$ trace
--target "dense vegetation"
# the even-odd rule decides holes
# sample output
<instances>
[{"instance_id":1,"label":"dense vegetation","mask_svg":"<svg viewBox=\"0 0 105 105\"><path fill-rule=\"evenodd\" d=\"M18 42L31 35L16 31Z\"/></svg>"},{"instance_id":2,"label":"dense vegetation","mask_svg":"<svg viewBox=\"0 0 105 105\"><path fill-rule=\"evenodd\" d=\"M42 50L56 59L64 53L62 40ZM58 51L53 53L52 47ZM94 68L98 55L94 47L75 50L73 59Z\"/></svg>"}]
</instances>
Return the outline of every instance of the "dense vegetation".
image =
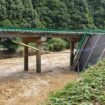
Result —
<instances>
[{"instance_id":1,"label":"dense vegetation","mask_svg":"<svg viewBox=\"0 0 105 105\"><path fill-rule=\"evenodd\" d=\"M105 0L0 0L0 26L7 26L26 27L32 27L55 28L60 28L69 29L94 28L105 28L105 18L104 20L105 14Z\"/></svg>"},{"instance_id":2,"label":"dense vegetation","mask_svg":"<svg viewBox=\"0 0 105 105\"><path fill-rule=\"evenodd\" d=\"M53 38L49 40L47 44L48 46L48 50L53 51L60 51L66 48L67 48L67 41L64 40L60 38Z\"/></svg>"},{"instance_id":3,"label":"dense vegetation","mask_svg":"<svg viewBox=\"0 0 105 105\"><path fill-rule=\"evenodd\" d=\"M66 29L84 29L91 28L93 29L102 28L100 29L105 28L105 0L0 0L0 27L4 26L7 27L7 26L12 27L22 27L47 28ZM8 47L4 45L6 44L3 45L6 47Z\"/></svg>"},{"instance_id":4,"label":"dense vegetation","mask_svg":"<svg viewBox=\"0 0 105 105\"><path fill-rule=\"evenodd\" d=\"M80 81L73 82L69 84L63 89L55 93L50 94L50 96L49 100L50 100L48 105L105 105L105 59L104 59L94 66L93 66L88 69L83 73L81 74L82 78Z\"/></svg>"}]
</instances>

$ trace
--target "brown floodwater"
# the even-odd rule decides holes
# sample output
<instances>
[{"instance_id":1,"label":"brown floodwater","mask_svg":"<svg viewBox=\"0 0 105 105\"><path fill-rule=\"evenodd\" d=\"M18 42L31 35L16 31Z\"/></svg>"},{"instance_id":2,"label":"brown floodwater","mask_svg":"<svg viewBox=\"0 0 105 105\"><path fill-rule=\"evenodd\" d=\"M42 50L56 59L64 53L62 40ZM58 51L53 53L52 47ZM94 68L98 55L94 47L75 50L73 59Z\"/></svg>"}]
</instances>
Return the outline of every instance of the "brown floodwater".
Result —
<instances>
[{"instance_id":1,"label":"brown floodwater","mask_svg":"<svg viewBox=\"0 0 105 105\"><path fill-rule=\"evenodd\" d=\"M27 72L27 73L23 71L23 58L18 58L4 59L0 60L0 105L36 105L45 101L47 98L50 92L56 91L57 90L63 88L66 83L71 81L75 81L78 77L77 73L74 72L69 70L69 61L70 55L68 50L62 52L49 54L42 55L42 74L37 74L35 70L36 64L36 60L35 62L36 57L34 56L29 57L29 72Z\"/></svg>"}]
</instances>

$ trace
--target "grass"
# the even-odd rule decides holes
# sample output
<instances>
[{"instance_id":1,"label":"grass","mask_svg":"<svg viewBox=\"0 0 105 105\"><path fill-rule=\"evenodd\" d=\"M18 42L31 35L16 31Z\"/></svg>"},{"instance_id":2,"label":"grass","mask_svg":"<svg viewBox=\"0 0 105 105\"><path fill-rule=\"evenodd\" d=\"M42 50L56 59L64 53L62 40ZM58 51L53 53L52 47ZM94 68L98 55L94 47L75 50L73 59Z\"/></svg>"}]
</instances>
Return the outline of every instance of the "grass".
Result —
<instances>
[{"instance_id":1,"label":"grass","mask_svg":"<svg viewBox=\"0 0 105 105\"><path fill-rule=\"evenodd\" d=\"M103 59L103 60L99 62L95 65L86 70L85 72L81 73L81 79L78 81L67 84L64 88L64 89L61 90L50 94L49 96L49 100L47 105L105 105L105 59Z\"/></svg>"}]
</instances>

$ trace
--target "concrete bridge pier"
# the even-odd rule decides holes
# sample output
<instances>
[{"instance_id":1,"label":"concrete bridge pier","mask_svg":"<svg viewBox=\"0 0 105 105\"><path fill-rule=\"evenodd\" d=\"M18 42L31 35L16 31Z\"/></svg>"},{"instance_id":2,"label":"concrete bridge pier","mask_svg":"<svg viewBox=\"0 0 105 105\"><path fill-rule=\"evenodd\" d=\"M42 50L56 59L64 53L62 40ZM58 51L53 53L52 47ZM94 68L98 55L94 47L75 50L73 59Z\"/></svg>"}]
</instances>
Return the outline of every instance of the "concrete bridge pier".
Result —
<instances>
[{"instance_id":1,"label":"concrete bridge pier","mask_svg":"<svg viewBox=\"0 0 105 105\"><path fill-rule=\"evenodd\" d=\"M74 51L75 43L71 38L70 43L70 69L71 69L73 64L74 58Z\"/></svg>"},{"instance_id":2,"label":"concrete bridge pier","mask_svg":"<svg viewBox=\"0 0 105 105\"><path fill-rule=\"evenodd\" d=\"M41 73L41 37L38 37L34 38L36 37L32 38L28 37L29 38L22 38L24 44L28 45L28 43L33 42L31 43L36 43L36 49L39 49L37 50L36 51L36 71L37 73ZM28 52L28 46L24 46L24 71L28 71L29 69L29 65Z\"/></svg>"},{"instance_id":3,"label":"concrete bridge pier","mask_svg":"<svg viewBox=\"0 0 105 105\"><path fill-rule=\"evenodd\" d=\"M28 62L29 64L28 55L28 47L26 46L24 46L24 71L28 71L28 64L29 66ZM25 42L23 43L27 44L29 43Z\"/></svg>"},{"instance_id":4,"label":"concrete bridge pier","mask_svg":"<svg viewBox=\"0 0 105 105\"><path fill-rule=\"evenodd\" d=\"M28 43L33 42L31 43L36 43L36 73L41 73L41 44L42 38L40 37L28 37L26 38L22 38L24 43L28 45ZM70 40L70 70L72 70L72 68L74 61L74 55L75 57L74 53L75 45L79 40L81 38L75 37L71 37ZM24 46L24 71L28 71L29 67L27 66L29 66L28 53L28 46Z\"/></svg>"},{"instance_id":5,"label":"concrete bridge pier","mask_svg":"<svg viewBox=\"0 0 105 105\"><path fill-rule=\"evenodd\" d=\"M37 73L41 73L41 37L36 40L36 45L37 49L38 49L40 50L36 50L36 71Z\"/></svg>"}]
</instances>

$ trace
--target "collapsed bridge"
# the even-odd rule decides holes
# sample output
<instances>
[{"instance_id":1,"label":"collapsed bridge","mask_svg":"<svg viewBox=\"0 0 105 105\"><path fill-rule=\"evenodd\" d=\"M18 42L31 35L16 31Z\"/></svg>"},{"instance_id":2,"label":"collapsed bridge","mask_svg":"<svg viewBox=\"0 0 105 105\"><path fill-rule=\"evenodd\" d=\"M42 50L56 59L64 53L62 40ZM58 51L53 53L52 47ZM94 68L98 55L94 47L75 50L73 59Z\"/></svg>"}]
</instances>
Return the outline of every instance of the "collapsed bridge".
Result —
<instances>
[{"instance_id":1,"label":"collapsed bridge","mask_svg":"<svg viewBox=\"0 0 105 105\"><path fill-rule=\"evenodd\" d=\"M89 65L94 64L97 62L97 61L105 56L105 30L65 30L47 29L29 28L22 28L4 27L0 27L0 37L7 37L11 38L18 37L22 39L22 43L24 47L24 70L27 71L28 71L29 67L28 66L28 43L33 42L31 43L36 43L36 71L37 73L41 73L41 44L43 37L50 38L55 37L66 38L70 40L70 68L71 66L73 70L78 70L76 69L83 70ZM75 47L77 42L79 42L78 47L75 54L74 51Z\"/></svg>"}]
</instances>

